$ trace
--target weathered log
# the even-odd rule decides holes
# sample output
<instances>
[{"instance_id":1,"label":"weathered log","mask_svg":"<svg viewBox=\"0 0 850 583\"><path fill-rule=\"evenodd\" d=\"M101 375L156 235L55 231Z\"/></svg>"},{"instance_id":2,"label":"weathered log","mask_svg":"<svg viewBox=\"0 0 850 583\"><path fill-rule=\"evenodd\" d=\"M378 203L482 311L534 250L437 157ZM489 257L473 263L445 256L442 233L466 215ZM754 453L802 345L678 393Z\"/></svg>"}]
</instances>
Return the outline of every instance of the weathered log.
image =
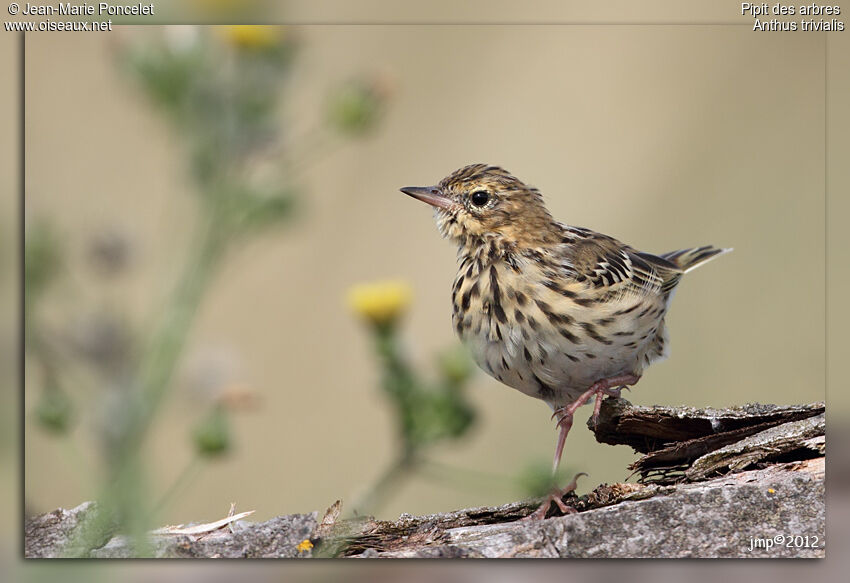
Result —
<instances>
[{"instance_id":1,"label":"weathered log","mask_svg":"<svg viewBox=\"0 0 850 583\"><path fill-rule=\"evenodd\" d=\"M665 471L664 464L677 463L678 477L665 483L604 483L585 496L569 495L564 499L577 513L540 520L524 520L540 502L531 500L425 516L403 515L391 522L367 518L339 521L340 504L333 504L320 522L314 513L281 516L259 523L218 521L205 528L158 529L150 534L150 548L157 557L605 557L822 557L825 553L824 453L825 449L823 403L788 407L753 405L725 410L633 406L619 398L604 401L596 438L607 443L627 443L647 454L635 466L645 474ZM59 557L76 526L94 506L87 502L71 510L59 510L29 519L25 526L25 553L27 557ZM129 539L117 535L90 553L92 557L128 557L134 554Z\"/></svg>"}]
</instances>

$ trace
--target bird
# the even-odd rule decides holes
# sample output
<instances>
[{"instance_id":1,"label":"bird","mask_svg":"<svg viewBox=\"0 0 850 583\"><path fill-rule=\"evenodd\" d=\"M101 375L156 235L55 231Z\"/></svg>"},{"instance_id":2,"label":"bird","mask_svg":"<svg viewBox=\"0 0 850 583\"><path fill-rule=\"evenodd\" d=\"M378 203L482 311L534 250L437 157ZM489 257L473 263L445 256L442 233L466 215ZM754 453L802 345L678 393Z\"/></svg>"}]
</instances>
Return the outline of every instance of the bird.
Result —
<instances>
[{"instance_id":1,"label":"bird","mask_svg":"<svg viewBox=\"0 0 850 583\"><path fill-rule=\"evenodd\" d=\"M452 289L452 324L478 366L501 383L550 405L559 432L552 467L553 476L557 472L576 409L594 399L592 422L596 423L603 397L619 397L621 390L637 383L647 366L669 356L669 342L665 318L678 283L684 274L730 250L707 245L656 255L638 250L610 236L556 221L547 209L539 190L523 182L501 167L487 164L471 164L456 170L431 187L402 187L400 191L433 207L437 227L442 236L457 245L458 270ZM580 473L564 488L554 490L530 518L545 518L552 501L564 513L576 511L563 503L562 496L575 488Z\"/></svg>"}]
</instances>

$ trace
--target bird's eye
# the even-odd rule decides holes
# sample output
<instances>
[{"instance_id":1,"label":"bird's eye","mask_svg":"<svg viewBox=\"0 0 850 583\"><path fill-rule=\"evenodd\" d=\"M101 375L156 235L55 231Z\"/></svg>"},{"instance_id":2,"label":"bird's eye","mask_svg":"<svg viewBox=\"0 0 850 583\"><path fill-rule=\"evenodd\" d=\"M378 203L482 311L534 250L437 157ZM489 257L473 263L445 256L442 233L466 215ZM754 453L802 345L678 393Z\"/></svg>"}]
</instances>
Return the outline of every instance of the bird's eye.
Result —
<instances>
[{"instance_id":1,"label":"bird's eye","mask_svg":"<svg viewBox=\"0 0 850 583\"><path fill-rule=\"evenodd\" d=\"M485 191L477 191L471 194L471 202L476 206L481 207L487 204L490 199L489 193Z\"/></svg>"}]
</instances>

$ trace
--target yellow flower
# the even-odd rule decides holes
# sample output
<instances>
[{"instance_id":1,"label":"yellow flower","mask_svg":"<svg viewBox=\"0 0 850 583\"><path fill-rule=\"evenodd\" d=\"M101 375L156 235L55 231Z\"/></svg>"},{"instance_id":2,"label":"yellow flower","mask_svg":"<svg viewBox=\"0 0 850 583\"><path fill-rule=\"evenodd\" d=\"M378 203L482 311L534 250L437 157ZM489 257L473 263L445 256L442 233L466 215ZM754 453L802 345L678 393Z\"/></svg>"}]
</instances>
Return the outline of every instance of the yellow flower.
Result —
<instances>
[{"instance_id":1,"label":"yellow flower","mask_svg":"<svg viewBox=\"0 0 850 583\"><path fill-rule=\"evenodd\" d=\"M412 298L412 289L407 282L396 280L392 280L356 285L349 290L347 296L348 304L354 312L375 324L384 325L393 322L399 315L403 313L410 303Z\"/></svg>"},{"instance_id":2,"label":"yellow flower","mask_svg":"<svg viewBox=\"0 0 850 583\"><path fill-rule=\"evenodd\" d=\"M308 551L312 549L314 545L309 539L305 539L299 543L296 547L296 549L299 553Z\"/></svg>"},{"instance_id":3,"label":"yellow flower","mask_svg":"<svg viewBox=\"0 0 850 583\"><path fill-rule=\"evenodd\" d=\"M231 25L225 26L220 29L225 41L238 48L253 50L262 50L272 48L280 44L283 37L283 32L282 27L270 25Z\"/></svg>"}]
</instances>

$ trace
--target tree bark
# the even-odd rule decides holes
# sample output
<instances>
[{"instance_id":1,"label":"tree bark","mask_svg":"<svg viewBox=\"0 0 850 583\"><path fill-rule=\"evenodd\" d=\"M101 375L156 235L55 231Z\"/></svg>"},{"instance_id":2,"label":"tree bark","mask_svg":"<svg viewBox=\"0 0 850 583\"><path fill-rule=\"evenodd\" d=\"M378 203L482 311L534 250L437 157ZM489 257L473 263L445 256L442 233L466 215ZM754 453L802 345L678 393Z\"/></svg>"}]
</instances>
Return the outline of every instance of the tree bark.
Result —
<instances>
[{"instance_id":1,"label":"tree bark","mask_svg":"<svg viewBox=\"0 0 850 583\"><path fill-rule=\"evenodd\" d=\"M757 405L719 410L634 407L620 399L605 400L596 433L600 442L629 444L646 454L632 466L643 478L637 483L602 484L585 496L568 495L563 500L578 512L541 520L521 520L533 512L540 501L531 500L425 516L401 515L396 521L338 520L340 505L335 503L320 522L315 513L280 516L262 523L239 522L201 534L175 534L162 529L151 533L151 545L157 557L406 557L410 558L445 557L823 557L825 553L825 445L823 404L783 407ZM87 502L71 510L57 510L26 521L26 557L59 557L74 527L93 505ZM125 537L117 536L91 553L92 557L131 557L133 549Z\"/></svg>"}]
</instances>

